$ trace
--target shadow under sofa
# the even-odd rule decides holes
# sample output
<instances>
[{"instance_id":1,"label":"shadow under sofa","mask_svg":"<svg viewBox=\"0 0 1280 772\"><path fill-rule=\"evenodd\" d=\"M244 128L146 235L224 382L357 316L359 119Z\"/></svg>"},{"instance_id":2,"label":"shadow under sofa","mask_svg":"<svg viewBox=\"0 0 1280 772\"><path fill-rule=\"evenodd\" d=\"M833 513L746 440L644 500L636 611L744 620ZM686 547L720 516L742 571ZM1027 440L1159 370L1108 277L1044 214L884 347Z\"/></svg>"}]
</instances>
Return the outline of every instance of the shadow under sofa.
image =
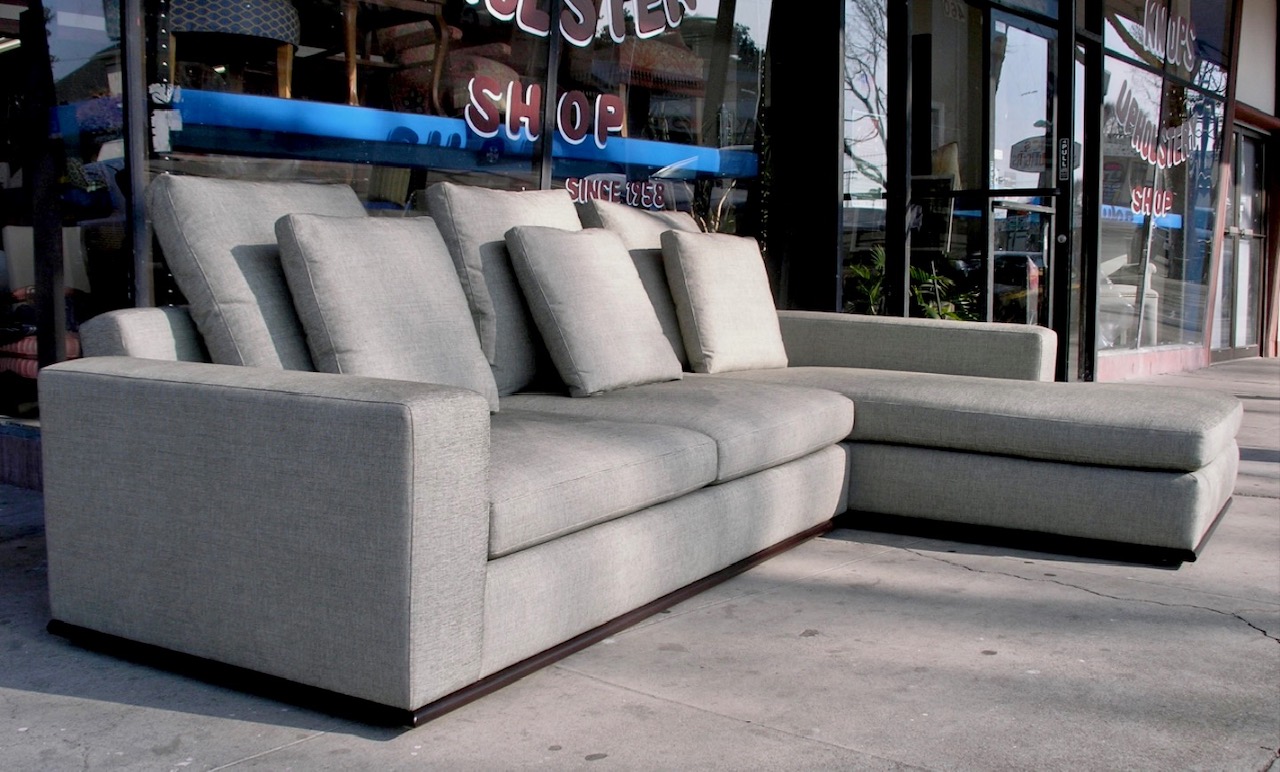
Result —
<instances>
[{"instance_id":1,"label":"shadow under sofa","mask_svg":"<svg viewBox=\"0 0 1280 772\"><path fill-rule=\"evenodd\" d=\"M866 513L994 526L1192 559L1231 496L1241 406L1233 398L1199 391L1119 385L1051 383L1054 335L1043 328L774 311L787 366L697 373L618 389L582 398L533 380L546 359L511 272L502 234L521 225L611 228L627 247L673 347L681 339L661 269L662 233L696 229L688 219L599 205L575 208L562 190L515 193L445 185L434 190L432 214L467 291L468 306L491 311L475 325L498 386L496 400L470 389L383 377L313 372L279 264L274 226L286 214L363 218L354 193L341 187L161 177L148 197L167 260L198 267L205 284L188 277L183 292L206 312L177 308L131 309L100 316L81 330L87 358L46 368L40 379L52 630L86 642L107 636L287 680L375 705L416 724L548 663L825 529L840 515L857 527ZM248 308L252 322L229 354L219 324ZM231 308L208 313L210 298Z\"/></svg>"}]
</instances>

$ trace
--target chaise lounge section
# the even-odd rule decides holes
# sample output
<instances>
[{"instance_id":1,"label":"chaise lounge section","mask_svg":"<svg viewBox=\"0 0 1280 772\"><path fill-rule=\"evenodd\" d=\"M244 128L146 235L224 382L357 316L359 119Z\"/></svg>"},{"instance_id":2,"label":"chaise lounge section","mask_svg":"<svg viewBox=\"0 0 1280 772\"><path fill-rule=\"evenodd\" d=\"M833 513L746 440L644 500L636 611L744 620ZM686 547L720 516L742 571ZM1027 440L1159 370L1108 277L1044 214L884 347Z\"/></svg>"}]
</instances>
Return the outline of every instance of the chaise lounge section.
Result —
<instances>
[{"instance_id":1,"label":"chaise lounge section","mask_svg":"<svg viewBox=\"0 0 1280 772\"><path fill-rule=\"evenodd\" d=\"M838 516L857 526L875 515L952 521L1104 542L1137 555L1193 559L1232 492L1241 406L1232 397L1186 390L1050 382L1055 342L1051 331L1032 327L869 318L775 310L754 241L700 232L687 214L644 212L602 202L576 208L564 191L498 192L440 182L428 191L432 218L373 218L347 187L161 176L148 192L157 236L190 308L132 309L100 316L81 329L87 358L45 368L40 379L52 629L76 640L130 642L302 684L412 724L432 718L828 528Z\"/></svg>"}]
</instances>

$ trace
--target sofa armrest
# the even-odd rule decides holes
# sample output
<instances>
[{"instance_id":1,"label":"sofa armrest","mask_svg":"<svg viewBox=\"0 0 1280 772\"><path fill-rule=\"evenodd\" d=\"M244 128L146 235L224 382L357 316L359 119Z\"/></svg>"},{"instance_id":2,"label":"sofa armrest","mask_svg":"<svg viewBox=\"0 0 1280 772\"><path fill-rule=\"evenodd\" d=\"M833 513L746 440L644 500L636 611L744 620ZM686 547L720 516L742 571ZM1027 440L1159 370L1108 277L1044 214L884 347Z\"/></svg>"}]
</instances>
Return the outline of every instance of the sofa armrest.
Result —
<instances>
[{"instance_id":1,"label":"sofa armrest","mask_svg":"<svg viewBox=\"0 0 1280 772\"><path fill-rule=\"evenodd\" d=\"M58 621L250 669L399 708L414 709L477 679L480 665L482 607L488 539L489 406L483 396L458 388L330 374L97 356L47 367L39 379L51 611Z\"/></svg>"},{"instance_id":2,"label":"sofa armrest","mask_svg":"<svg viewBox=\"0 0 1280 772\"><path fill-rule=\"evenodd\" d=\"M202 339L187 309L183 307L142 307L116 310L97 315L83 323L79 329L84 356L125 356L176 361L208 362L209 358Z\"/></svg>"},{"instance_id":3,"label":"sofa armrest","mask_svg":"<svg viewBox=\"0 0 1280 772\"><path fill-rule=\"evenodd\" d=\"M831 366L927 372L1046 381L1055 378L1056 333L1044 327L1015 324L886 317L820 312L779 310L779 320L790 366Z\"/></svg>"}]
</instances>

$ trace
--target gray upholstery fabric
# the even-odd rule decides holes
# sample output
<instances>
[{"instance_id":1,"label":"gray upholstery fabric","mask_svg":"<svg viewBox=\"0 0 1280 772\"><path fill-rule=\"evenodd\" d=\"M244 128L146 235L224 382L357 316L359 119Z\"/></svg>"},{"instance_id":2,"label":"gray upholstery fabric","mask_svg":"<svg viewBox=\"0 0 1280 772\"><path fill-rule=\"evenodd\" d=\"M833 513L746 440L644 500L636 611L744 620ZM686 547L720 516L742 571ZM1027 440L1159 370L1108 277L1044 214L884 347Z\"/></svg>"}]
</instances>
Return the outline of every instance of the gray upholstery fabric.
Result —
<instances>
[{"instance_id":1,"label":"gray upholstery fabric","mask_svg":"<svg viewBox=\"0 0 1280 772\"><path fill-rule=\"evenodd\" d=\"M944 520L1179 549L1195 549L1231 494L1238 467L1238 450L1233 442L1200 469L1185 472L1064 464L998 456L884 444L851 443L850 509L854 510Z\"/></svg>"},{"instance_id":2,"label":"gray upholstery fabric","mask_svg":"<svg viewBox=\"0 0 1280 772\"><path fill-rule=\"evenodd\" d=\"M120 309L100 314L81 324L79 330L83 356L127 356L175 361L208 361L209 355L186 307L169 306Z\"/></svg>"},{"instance_id":3,"label":"gray upholstery fabric","mask_svg":"<svg viewBox=\"0 0 1280 772\"><path fill-rule=\"evenodd\" d=\"M501 556L682 495L715 481L717 448L710 437L680 428L648 424L586 420L563 416L508 410L493 417L491 429L490 495L491 499L490 557Z\"/></svg>"},{"instance_id":4,"label":"gray upholstery fabric","mask_svg":"<svg viewBox=\"0 0 1280 772\"><path fill-rule=\"evenodd\" d=\"M627 386L680 379L683 371L666 338L635 268L620 238L611 232L597 229L574 232L540 226L517 226L505 234L514 269L533 318L559 374L573 396L588 396Z\"/></svg>"},{"instance_id":5,"label":"gray upholstery fabric","mask_svg":"<svg viewBox=\"0 0 1280 772\"><path fill-rule=\"evenodd\" d=\"M701 229L690 213L677 211L651 211L609 201L592 200L576 206L582 223L586 228L603 228L619 234L630 254L668 340L682 367L687 368L689 363L663 261L660 235L668 229L699 233Z\"/></svg>"},{"instance_id":6,"label":"gray upholstery fabric","mask_svg":"<svg viewBox=\"0 0 1280 772\"><path fill-rule=\"evenodd\" d=\"M590 399L574 399L559 395L521 394L502 398L503 409L519 409L607 420L662 424L686 428L710 436L717 443L718 463L716 479L723 482L800 457L847 437L853 425L854 405L845 396L829 391L689 374L682 381L652 384L616 390Z\"/></svg>"},{"instance_id":7,"label":"gray upholstery fabric","mask_svg":"<svg viewBox=\"0 0 1280 772\"><path fill-rule=\"evenodd\" d=\"M661 234L669 230L697 233L702 230L689 212L669 210L649 210L611 201L594 199L576 205L582 226L589 228L602 228L616 233L622 240L628 250L661 250Z\"/></svg>"},{"instance_id":8,"label":"gray upholstery fabric","mask_svg":"<svg viewBox=\"0 0 1280 772\"><path fill-rule=\"evenodd\" d=\"M490 674L601 624L823 522L845 509L846 452L838 444L784 465L722 485L705 488L675 500L491 561L485 593L483 674Z\"/></svg>"},{"instance_id":9,"label":"gray upholstery fabric","mask_svg":"<svg viewBox=\"0 0 1280 772\"><path fill-rule=\"evenodd\" d=\"M498 409L497 387L479 342L465 297L454 273L451 258L434 222L429 218L344 218L315 215L286 215L276 225L281 261L314 363L319 371L435 383L471 389L485 396L494 412Z\"/></svg>"},{"instance_id":10,"label":"gray upholstery fabric","mask_svg":"<svg viewBox=\"0 0 1280 772\"><path fill-rule=\"evenodd\" d=\"M766 270L756 241L751 238L720 234L667 231L661 236L664 262L690 364L695 372L714 373L748 369L785 367L788 363Z\"/></svg>"},{"instance_id":11,"label":"gray upholstery fabric","mask_svg":"<svg viewBox=\"0 0 1280 772\"><path fill-rule=\"evenodd\" d=\"M1234 440L1242 418L1242 405L1235 396L1207 390L1119 383L1050 383L845 368L789 368L785 370L727 374L716 377L832 389L848 396L857 406L857 419L850 436L853 440L962 450L1091 465L1195 471L1220 454Z\"/></svg>"},{"instance_id":12,"label":"gray upholstery fabric","mask_svg":"<svg viewBox=\"0 0 1280 772\"><path fill-rule=\"evenodd\" d=\"M487 532L488 405L480 395L456 388L329 374L95 356L45 368L39 378L51 614L61 621L398 707L414 709L478 677Z\"/></svg>"},{"instance_id":13,"label":"gray upholstery fabric","mask_svg":"<svg viewBox=\"0 0 1280 772\"><path fill-rule=\"evenodd\" d=\"M540 225L568 230L581 230L581 224L572 200L566 190L504 191L442 182L427 188L426 196L429 212L436 221L448 246L473 314L483 350L490 361L500 394L511 394L530 384L537 374L538 342L519 287L512 270L504 237L510 228L520 225Z\"/></svg>"},{"instance_id":14,"label":"gray upholstery fabric","mask_svg":"<svg viewBox=\"0 0 1280 772\"><path fill-rule=\"evenodd\" d=\"M214 362L299 370L313 369L305 338L293 306L279 260L274 224L283 214L306 213L351 216L364 215L364 209L353 190L347 186L285 182L254 182L161 174L147 189L147 208L166 261L180 290L189 302L192 315Z\"/></svg>"},{"instance_id":15,"label":"gray upholstery fabric","mask_svg":"<svg viewBox=\"0 0 1280 772\"><path fill-rule=\"evenodd\" d=\"M880 317L826 312L779 310L778 317L790 365L866 368L1049 381L1054 380L1056 334L1047 328L1019 324Z\"/></svg>"}]
</instances>

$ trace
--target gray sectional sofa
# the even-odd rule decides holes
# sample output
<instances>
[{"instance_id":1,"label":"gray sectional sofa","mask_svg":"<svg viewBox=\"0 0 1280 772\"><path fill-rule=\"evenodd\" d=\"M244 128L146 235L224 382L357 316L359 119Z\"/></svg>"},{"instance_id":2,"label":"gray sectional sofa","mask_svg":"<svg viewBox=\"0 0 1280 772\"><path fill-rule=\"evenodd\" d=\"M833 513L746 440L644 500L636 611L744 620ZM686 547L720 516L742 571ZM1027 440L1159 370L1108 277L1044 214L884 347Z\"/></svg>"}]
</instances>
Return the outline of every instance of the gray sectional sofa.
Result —
<instances>
[{"instance_id":1,"label":"gray sectional sofa","mask_svg":"<svg viewBox=\"0 0 1280 772\"><path fill-rule=\"evenodd\" d=\"M776 310L754 240L700 232L691 217L600 202L576 207L564 191L494 191L440 182L427 191L431 218L369 218L351 188L334 185L242 182L165 175L153 182L147 202L167 262L189 306L114 311L81 326L85 358L48 367L40 378L52 631L86 642L121 642L296 683L415 724L455 707L826 529L839 517L947 521L1033 533L1062 546L1080 540L1192 559L1230 498L1237 467L1238 400L1217 393L1126 385L1051 383L1055 335L1038 327L862 317Z\"/></svg>"}]
</instances>

